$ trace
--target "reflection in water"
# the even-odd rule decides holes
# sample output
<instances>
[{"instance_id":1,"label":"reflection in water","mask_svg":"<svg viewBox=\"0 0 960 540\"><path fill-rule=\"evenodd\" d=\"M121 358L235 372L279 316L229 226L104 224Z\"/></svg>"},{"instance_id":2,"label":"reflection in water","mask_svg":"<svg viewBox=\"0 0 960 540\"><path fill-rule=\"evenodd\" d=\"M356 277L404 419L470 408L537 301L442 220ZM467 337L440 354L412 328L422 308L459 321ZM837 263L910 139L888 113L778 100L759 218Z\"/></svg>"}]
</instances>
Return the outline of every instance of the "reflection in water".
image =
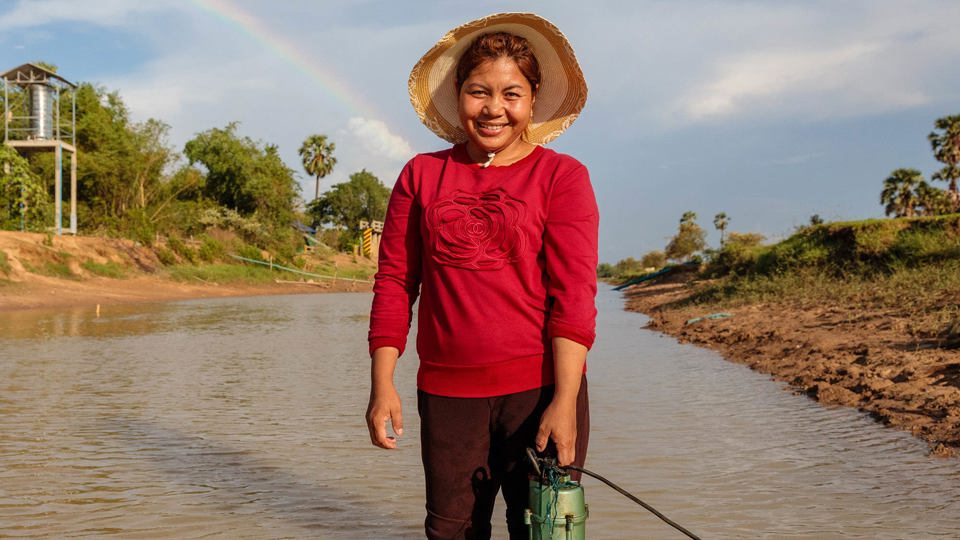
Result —
<instances>
[{"instance_id":1,"label":"reflection in water","mask_svg":"<svg viewBox=\"0 0 960 540\"><path fill-rule=\"evenodd\" d=\"M0 537L46 538L78 535L157 538L420 538L423 509L415 402L415 357L402 359L397 377L407 414L402 449L390 453L370 447L363 421L368 378L365 339L369 294L332 294L212 300L103 308L98 319L94 309L0 313ZM600 297L600 337L590 359L593 430L588 467L610 478L706 538L954 538L960 527L960 464L928 457L922 443L846 409L828 409L784 391L780 385L704 351L640 329L643 317L624 312L617 294L605 291ZM600 483L586 479L589 538L676 538L679 534Z\"/></svg>"}]
</instances>

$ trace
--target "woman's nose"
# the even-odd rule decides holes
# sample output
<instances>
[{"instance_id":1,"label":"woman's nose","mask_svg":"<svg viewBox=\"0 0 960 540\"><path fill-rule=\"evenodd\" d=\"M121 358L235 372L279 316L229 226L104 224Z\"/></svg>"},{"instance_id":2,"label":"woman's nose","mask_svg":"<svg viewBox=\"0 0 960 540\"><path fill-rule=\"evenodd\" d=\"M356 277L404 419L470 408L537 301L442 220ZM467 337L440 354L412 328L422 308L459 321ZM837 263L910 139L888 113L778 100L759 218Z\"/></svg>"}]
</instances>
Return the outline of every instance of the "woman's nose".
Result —
<instances>
[{"instance_id":1,"label":"woman's nose","mask_svg":"<svg viewBox=\"0 0 960 540\"><path fill-rule=\"evenodd\" d=\"M499 116L503 110L503 106L502 102L498 96L492 96L485 101L483 109L484 114L491 116Z\"/></svg>"}]
</instances>

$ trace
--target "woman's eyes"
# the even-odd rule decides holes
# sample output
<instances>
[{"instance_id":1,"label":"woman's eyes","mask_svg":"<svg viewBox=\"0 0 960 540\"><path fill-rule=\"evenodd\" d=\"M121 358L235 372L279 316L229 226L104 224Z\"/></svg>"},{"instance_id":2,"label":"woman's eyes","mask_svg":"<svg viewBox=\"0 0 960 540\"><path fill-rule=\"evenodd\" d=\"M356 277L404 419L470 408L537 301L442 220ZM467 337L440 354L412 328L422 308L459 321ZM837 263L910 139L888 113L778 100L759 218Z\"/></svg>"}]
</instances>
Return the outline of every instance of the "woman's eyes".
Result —
<instances>
[{"instance_id":1,"label":"woman's eyes","mask_svg":"<svg viewBox=\"0 0 960 540\"><path fill-rule=\"evenodd\" d=\"M468 93L473 96L485 96L489 95L489 92L482 90L473 90ZM518 99L522 97L520 93L514 92L507 92L503 95L509 99Z\"/></svg>"}]
</instances>

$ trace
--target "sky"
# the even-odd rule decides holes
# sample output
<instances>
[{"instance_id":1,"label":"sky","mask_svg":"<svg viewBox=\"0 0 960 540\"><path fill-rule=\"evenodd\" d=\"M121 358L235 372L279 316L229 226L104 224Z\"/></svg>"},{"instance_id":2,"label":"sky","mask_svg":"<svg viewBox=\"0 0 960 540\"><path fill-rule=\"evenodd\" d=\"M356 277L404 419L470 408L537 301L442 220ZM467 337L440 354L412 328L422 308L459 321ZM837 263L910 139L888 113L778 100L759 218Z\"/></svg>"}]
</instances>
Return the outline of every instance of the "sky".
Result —
<instances>
[{"instance_id":1,"label":"sky","mask_svg":"<svg viewBox=\"0 0 960 540\"><path fill-rule=\"evenodd\" d=\"M960 113L960 3L955 0L674 0L546 1L247 0L0 0L0 72L34 60L52 63L72 82L91 82L120 93L135 121L158 118L171 126L169 143L178 150L197 133L237 121L240 134L277 146L286 164L298 172L305 199L313 195L314 179L304 173L296 150L309 134L326 134L336 145L337 167L321 184L321 191L365 168L391 188L402 166L416 153L440 150L448 145L421 124L409 103L406 84L411 67L445 32L466 21L502 11L533 11L555 23L571 41L590 88L586 107L572 127L548 147L575 157L589 168L601 214L600 261L613 262L664 248L685 211L694 211L714 248L720 241L712 219L720 211L730 216L729 231L762 233L771 241L783 239L816 214L829 221L883 217L879 197L883 180L897 167L917 167L928 179L938 167L926 138L936 118Z\"/></svg>"}]
</instances>

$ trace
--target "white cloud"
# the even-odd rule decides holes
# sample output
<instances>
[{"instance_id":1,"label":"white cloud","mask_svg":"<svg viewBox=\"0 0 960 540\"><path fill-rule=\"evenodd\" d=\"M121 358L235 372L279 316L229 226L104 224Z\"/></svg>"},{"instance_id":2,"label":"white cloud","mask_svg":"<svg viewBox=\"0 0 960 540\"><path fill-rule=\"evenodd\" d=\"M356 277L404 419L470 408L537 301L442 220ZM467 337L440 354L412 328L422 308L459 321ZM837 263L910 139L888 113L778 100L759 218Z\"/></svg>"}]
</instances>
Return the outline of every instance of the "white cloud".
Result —
<instances>
[{"instance_id":1,"label":"white cloud","mask_svg":"<svg viewBox=\"0 0 960 540\"><path fill-rule=\"evenodd\" d=\"M688 118L696 119L734 114L756 104L758 100L769 99L784 95L835 90L847 85L846 75L855 64L875 55L881 48L874 44L855 44L831 50L809 51L764 52L749 54L722 63L720 75L683 101L683 111Z\"/></svg>"},{"instance_id":2,"label":"white cloud","mask_svg":"<svg viewBox=\"0 0 960 540\"><path fill-rule=\"evenodd\" d=\"M366 150L371 153L389 158L394 161L404 161L410 158L413 153L411 145L403 138L391 132L386 124L380 120L354 117L348 120L348 129L351 134L358 138Z\"/></svg>"},{"instance_id":3,"label":"white cloud","mask_svg":"<svg viewBox=\"0 0 960 540\"><path fill-rule=\"evenodd\" d=\"M162 5L149 1L107 0L85 1L61 0L21 0L16 6L0 15L0 30L8 30L20 28L30 28L63 21L85 22L103 26L116 26L128 21L131 15L163 9Z\"/></svg>"}]
</instances>

